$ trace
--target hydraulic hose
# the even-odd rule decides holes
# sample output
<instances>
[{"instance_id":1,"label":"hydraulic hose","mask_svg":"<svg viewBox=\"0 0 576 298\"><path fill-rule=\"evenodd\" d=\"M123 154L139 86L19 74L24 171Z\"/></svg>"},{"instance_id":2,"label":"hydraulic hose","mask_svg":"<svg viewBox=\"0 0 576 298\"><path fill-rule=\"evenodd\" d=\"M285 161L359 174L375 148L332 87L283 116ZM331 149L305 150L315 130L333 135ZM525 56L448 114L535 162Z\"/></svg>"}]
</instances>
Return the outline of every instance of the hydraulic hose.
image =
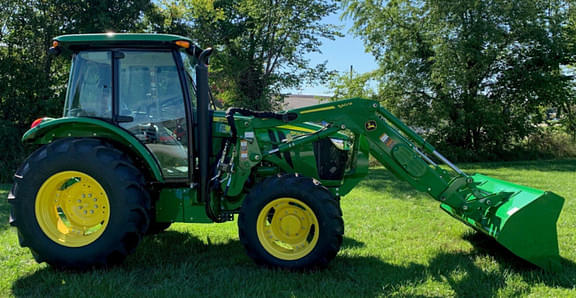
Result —
<instances>
[{"instance_id":1,"label":"hydraulic hose","mask_svg":"<svg viewBox=\"0 0 576 298\"><path fill-rule=\"evenodd\" d=\"M237 113L243 116L252 116L256 118L263 118L276 119L285 122L289 122L298 118L298 114L294 113L277 113L266 111L255 111L243 108L230 107L226 112L226 118L227 122L230 127L232 136L232 142L235 143L237 136L237 130L234 119L234 115Z\"/></svg>"}]
</instances>

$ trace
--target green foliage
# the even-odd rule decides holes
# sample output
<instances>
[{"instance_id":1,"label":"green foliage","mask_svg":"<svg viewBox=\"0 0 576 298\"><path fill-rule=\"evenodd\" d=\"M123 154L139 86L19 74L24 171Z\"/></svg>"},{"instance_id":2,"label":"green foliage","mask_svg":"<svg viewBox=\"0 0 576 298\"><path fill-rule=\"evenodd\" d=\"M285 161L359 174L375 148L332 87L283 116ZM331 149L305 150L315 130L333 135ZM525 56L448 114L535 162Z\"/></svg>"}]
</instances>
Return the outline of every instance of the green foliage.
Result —
<instances>
[{"instance_id":1,"label":"green foliage","mask_svg":"<svg viewBox=\"0 0 576 298\"><path fill-rule=\"evenodd\" d=\"M567 158L576 156L576 143L572 138L572 136L564 131L561 127L557 126L558 127L547 127L525 139L522 144L526 151L532 153L537 158Z\"/></svg>"},{"instance_id":2,"label":"green foliage","mask_svg":"<svg viewBox=\"0 0 576 298\"><path fill-rule=\"evenodd\" d=\"M339 35L336 26L320 23L322 18L335 12L337 8L333 2L318 0L313 1L301 0L280 1L272 0L244 0L240 1L222 0L217 1L205 0L181 0L177 1L164 1L157 7L156 14L163 16L165 26L153 27L154 32L186 32L202 46L215 48L216 52L211 61L211 81L214 94L229 106L247 107L258 110L266 110L278 108L283 98L281 89L299 87L304 82L324 79L327 72L324 65L313 66L303 57L305 53L318 52L323 38L332 39Z\"/></svg>"},{"instance_id":3,"label":"green foliage","mask_svg":"<svg viewBox=\"0 0 576 298\"><path fill-rule=\"evenodd\" d=\"M364 39L366 47L379 60L380 70L373 75L379 82L378 97L395 113L414 126L428 129L428 138L442 150L450 152L473 152L470 157L452 153L452 157L478 160L512 150L513 146L538 130L537 124L543 121L540 107L573 107L574 103L571 78L561 67L575 62L576 50L573 40L574 18L573 4L569 1L523 0L489 1L391 0L387 1L344 1L347 8L346 13L354 19L354 32Z\"/></svg>"},{"instance_id":4,"label":"green foliage","mask_svg":"<svg viewBox=\"0 0 576 298\"><path fill-rule=\"evenodd\" d=\"M352 71L347 74L342 74L336 73L332 75L328 83L329 87L334 93L331 99L336 100L358 97L367 99L374 98L377 96L374 89L371 87L370 83L374 82L375 72L372 72L361 74Z\"/></svg>"},{"instance_id":5,"label":"green foliage","mask_svg":"<svg viewBox=\"0 0 576 298\"><path fill-rule=\"evenodd\" d=\"M556 103L556 109L557 113L556 116L559 120L566 133L571 136L572 142L576 145L576 86L573 86L570 94L571 96L567 98L563 101ZM576 80L574 69L574 65L569 66L571 67L566 67L566 72L569 72L574 80ZM574 26L574 36L572 36L576 45L576 26ZM573 83L576 85L576 82Z\"/></svg>"},{"instance_id":6,"label":"green foliage","mask_svg":"<svg viewBox=\"0 0 576 298\"><path fill-rule=\"evenodd\" d=\"M572 136L572 141L576 143L576 87L574 87L570 98L558 104L558 109L560 113L560 118L564 125L566 132ZM562 36L571 47L576 47L576 4L571 3L567 8L568 21L566 21L567 25ZM571 65L567 66L567 70L571 75L574 80L576 77L576 73L574 70L576 63L572 62ZM576 56L576 54L572 53L572 57Z\"/></svg>"}]
</instances>

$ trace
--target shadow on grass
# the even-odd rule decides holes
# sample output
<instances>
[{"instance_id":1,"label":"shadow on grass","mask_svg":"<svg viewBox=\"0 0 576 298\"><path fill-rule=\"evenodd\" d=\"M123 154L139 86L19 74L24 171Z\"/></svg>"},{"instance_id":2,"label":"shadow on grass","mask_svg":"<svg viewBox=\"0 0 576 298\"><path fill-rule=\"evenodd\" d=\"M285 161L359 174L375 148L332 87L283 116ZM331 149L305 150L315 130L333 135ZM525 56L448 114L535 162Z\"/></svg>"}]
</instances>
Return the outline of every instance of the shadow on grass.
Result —
<instances>
[{"instance_id":1,"label":"shadow on grass","mask_svg":"<svg viewBox=\"0 0 576 298\"><path fill-rule=\"evenodd\" d=\"M343 237L343 241L341 247L342 248L358 248L365 247L365 243L348 237Z\"/></svg>"},{"instance_id":2,"label":"shadow on grass","mask_svg":"<svg viewBox=\"0 0 576 298\"><path fill-rule=\"evenodd\" d=\"M560 272L554 273L547 273L543 271L536 266L518 257L500 244L494 239L480 232L470 231L463 236L463 239L468 241L474 246L474 254L480 256L492 256L497 263L502 264L520 274L526 282L531 284L541 282L550 287L558 287L572 289L576 288L576 264L572 261L561 257L562 268Z\"/></svg>"},{"instance_id":3,"label":"shadow on grass","mask_svg":"<svg viewBox=\"0 0 576 298\"><path fill-rule=\"evenodd\" d=\"M410 264L403 266L389 264L375 257L357 256L338 256L326 270L307 272L295 272L269 269L257 266L247 257L241 244L236 239L222 244L207 244L191 234L172 231L168 231L159 235L151 236L145 239L138 250L123 265L85 272L60 271L47 267L19 279L12 285L12 293L16 296L74 296L80 291L85 295L152 296L172 296L176 295L193 296L203 295L216 296L225 295L246 296L371 296L396 294L413 296L434 294L438 286L427 286L430 281L448 284L456 296L475 296L488 297L498 295L500 289L507 287L507 278L511 273L520 275L523 280L530 285L542 282L549 286L573 289L575 281L569 277L576 274L576 265L570 261L564 260L565 271L560 273L546 273L527 265L513 256L506 254L506 250L474 234L466 236L469 240L478 244L479 248L469 253L441 253L434 257L428 265ZM501 269L491 271L482 270L475 262L475 258L489 254L502 264ZM354 239L346 238L343 246L364 245ZM530 289L513 287L513 294L522 294ZM424 288L426 293L414 292L416 288Z\"/></svg>"}]
</instances>

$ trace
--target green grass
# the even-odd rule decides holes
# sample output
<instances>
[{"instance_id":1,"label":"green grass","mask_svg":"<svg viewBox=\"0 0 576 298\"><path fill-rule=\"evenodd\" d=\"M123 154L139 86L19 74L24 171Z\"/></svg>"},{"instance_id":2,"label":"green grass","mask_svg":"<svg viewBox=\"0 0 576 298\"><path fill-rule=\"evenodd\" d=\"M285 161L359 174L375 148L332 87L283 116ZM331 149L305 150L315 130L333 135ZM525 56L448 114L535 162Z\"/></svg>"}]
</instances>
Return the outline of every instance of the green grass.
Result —
<instances>
[{"instance_id":1,"label":"green grass","mask_svg":"<svg viewBox=\"0 0 576 298\"><path fill-rule=\"evenodd\" d=\"M343 246L338 256L326 270L308 273L288 272L257 267L246 255L238 239L235 223L200 225L177 224L163 234L147 237L122 266L82 273L57 271L44 264L35 263L29 251L19 247L15 232L8 225L8 207L5 199L10 185L0 186L0 296L209 296L456 296L553 296L557 297L576 296L576 159L567 161L473 164L463 166L470 172L476 172L545 190L552 190L567 199L558 224L559 243L564 267L562 272L548 273L529 265L515 257L489 239L476 233L440 210L437 203L426 195L412 190L408 185L393 178L382 168L374 169L368 179L342 200L346 230Z\"/></svg>"}]
</instances>

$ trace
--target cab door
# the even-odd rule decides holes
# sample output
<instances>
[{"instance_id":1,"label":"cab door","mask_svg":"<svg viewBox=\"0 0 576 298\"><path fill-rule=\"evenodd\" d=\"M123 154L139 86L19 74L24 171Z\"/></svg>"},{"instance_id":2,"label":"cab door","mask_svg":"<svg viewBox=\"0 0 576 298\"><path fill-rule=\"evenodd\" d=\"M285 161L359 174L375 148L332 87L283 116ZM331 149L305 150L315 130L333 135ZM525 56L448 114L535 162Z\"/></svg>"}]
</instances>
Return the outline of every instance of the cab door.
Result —
<instances>
[{"instance_id":1,"label":"cab door","mask_svg":"<svg viewBox=\"0 0 576 298\"><path fill-rule=\"evenodd\" d=\"M115 53L114 73L116 77L115 101L119 125L127 130L143 143L153 153L161 168L163 176L167 179L189 178L188 143L189 129L186 119L185 97L183 83L179 74L176 60L177 56L170 50L123 50Z\"/></svg>"}]
</instances>

